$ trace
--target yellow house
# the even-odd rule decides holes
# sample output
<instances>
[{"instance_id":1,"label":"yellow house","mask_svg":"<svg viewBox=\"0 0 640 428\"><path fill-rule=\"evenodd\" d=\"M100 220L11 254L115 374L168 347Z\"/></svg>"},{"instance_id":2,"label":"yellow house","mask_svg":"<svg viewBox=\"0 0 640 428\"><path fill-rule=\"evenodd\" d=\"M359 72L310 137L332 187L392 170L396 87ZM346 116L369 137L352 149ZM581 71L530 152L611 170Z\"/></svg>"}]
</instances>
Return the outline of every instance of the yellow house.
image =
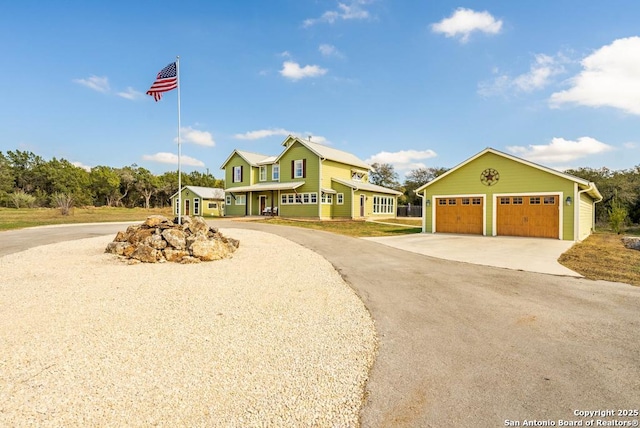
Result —
<instances>
[{"instance_id":1,"label":"yellow house","mask_svg":"<svg viewBox=\"0 0 640 428\"><path fill-rule=\"evenodd\" d=\"M183 210L182 215L198 216L207 217L215 216L220 217L225 215L225 194L224 189L195 186L183 186L181 194L181 203ZM173 210L173 214L177 216L179 211L178 202L178 191L171 198Z\"/></svg>"},{"instance_id":2,"label":"yellow house","mask_svg":"<svg viewBox=\"0 0 640 428\"><path fill-rule=\"evenodd\" d=\"M285 148L278 156L272 156L234 150L220 168L225 170L226 214L234 216L265 215L278 215L295 218L334 219L378 219L396 217L397 198L402 192L369 183L370 166L352 154L289 135L281 145Z\"/></svg>"}]
</instances>

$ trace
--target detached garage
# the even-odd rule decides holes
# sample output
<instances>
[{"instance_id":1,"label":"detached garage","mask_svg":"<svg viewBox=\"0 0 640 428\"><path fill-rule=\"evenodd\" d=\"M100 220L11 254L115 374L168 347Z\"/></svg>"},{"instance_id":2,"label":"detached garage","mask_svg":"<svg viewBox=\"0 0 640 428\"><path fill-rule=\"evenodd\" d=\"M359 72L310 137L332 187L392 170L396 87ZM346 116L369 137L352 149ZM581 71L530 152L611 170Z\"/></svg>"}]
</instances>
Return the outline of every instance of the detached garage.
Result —
<instances>
[{"instance_id":1,"label":"detached garage","mask_svg":"<svg viewBox=\"0 0 640 428\"><path fill-rule=\"evenodd\" d=\"M516 157L490 148L488 148L443 174L415 191L423 201L423 233L451 233L493 236L510 236L537 237L570 240L581 240L589 236L594 227L594 205L603 199L594 183Z\"/></svg>"}]
</instances>

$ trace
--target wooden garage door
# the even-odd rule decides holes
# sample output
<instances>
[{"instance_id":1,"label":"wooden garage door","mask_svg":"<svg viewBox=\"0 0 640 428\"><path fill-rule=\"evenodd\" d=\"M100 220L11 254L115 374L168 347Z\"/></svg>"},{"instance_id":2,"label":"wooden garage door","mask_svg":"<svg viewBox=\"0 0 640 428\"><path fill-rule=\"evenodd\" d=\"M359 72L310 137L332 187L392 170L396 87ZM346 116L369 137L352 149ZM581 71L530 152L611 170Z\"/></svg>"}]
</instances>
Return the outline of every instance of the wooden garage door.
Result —
<instances>
[{"instance_id":1,"label":"wooden garage door","mask_svg":"<svg viewBox=\"0 0 640 428\"><path fill-rule=\"evenodd\" d=\"M449 233L474 234L483 234L483 198L477 197L453 197L449 198L436 198L436 232Z\"/></svg>"},{"instance_id":2,"label":"wooden garage door","mask_svg":"<svg viewBox=\"0 0 640 428\"><path fill-rule=\"evenodd\" d=\"M548 195L546 196L521 196L499 197L497 203L497 234L504 236L541 237L552 238L559 238L559 197L556 195Z\"/></svg>"}]
</instances>

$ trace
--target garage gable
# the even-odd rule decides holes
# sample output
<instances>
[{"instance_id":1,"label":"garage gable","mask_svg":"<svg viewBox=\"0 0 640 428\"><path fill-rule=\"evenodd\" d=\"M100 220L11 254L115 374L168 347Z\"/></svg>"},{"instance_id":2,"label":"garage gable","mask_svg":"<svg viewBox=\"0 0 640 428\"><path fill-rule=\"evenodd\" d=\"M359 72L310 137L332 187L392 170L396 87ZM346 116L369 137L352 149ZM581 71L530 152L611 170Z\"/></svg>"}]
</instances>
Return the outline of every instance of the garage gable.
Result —
<instances>
[{"instance_id":1,"label":"garage gable","mask_svg":"<svg viewBox=\"0 0 640 428\"><path fill-rule=\"evenodd\" d=\"M589 209L601 197L594 184L585 180L488 148L416 190L423 199L423 232L479 233L478 219L482 208L482 235L533 236L575 240L580 239L593 227L591 222L587 225ZM482 199L482 203L475 206L467 201L474 197Z\"/></svg>"}]
</instances>

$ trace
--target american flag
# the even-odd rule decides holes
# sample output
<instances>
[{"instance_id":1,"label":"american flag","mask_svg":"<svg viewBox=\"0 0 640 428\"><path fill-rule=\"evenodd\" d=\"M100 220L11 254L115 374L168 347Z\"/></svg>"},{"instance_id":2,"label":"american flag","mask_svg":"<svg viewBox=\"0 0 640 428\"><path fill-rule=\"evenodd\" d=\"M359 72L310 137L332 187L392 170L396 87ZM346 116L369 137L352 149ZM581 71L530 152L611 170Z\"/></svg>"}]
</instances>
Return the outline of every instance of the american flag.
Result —
<instances>
[{"instance_id":1,"label":"american flag","mask_svg":"<svg viewBox=\"0 0 640 428\"><path fill-rule=\"evenodd\" d=\"M173 62L161 70L158 74L156 79L150 88L146 93L148 95L153 96L156 102L162 98L162 94L171 90L176 89L178 85L177 80L177 73L176 62Z\"/></svg>"}]
</instances>

